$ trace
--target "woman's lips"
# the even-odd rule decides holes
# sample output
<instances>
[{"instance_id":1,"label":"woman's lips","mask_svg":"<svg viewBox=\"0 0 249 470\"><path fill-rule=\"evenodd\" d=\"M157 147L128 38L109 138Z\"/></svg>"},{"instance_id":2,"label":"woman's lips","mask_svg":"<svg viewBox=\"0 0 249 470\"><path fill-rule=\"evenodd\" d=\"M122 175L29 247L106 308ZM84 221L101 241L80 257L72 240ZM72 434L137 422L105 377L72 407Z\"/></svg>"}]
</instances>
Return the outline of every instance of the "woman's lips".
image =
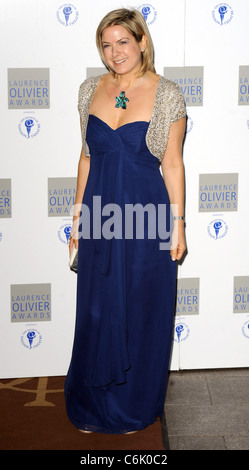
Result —
<instances>
[{"instance_id":1,"label":"woman's lips","mask_svg":"<svg viewBox=\"0 0 249 470\"><path fill-rule=\"evenodd\" d=\"M117 65L123 64L126 60L127 59L121 59L117 61L113 61L114 64Z\"/></svg>"}]
</instances>

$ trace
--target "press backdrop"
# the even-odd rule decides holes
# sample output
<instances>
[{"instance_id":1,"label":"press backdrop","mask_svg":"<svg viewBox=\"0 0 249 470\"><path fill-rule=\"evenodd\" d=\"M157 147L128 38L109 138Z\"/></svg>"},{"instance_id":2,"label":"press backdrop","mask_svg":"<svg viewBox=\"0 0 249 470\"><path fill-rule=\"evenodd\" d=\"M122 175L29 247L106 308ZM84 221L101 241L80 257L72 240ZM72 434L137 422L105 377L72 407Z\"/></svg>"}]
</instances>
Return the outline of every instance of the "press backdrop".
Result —
<instances>
[{"instance_id":1,"label":"press backdrop","mask_svg":"<svg viewBox=\"0 0 249 470\"><path fill-rule=\"evenodd\" d=\"M249 363L249 262L248 236L249 166L248 150L249 134L249 31L248 27L249 5L247 0L231 0L227 3L217 3L213 0L154 0L150 3L102 0L73 0L73 4L52 0L10 0L1 3L0 30L1 53L0 70L1 164L0 187L0 242L1 274L0 321L1 325L0 378L67 374L73 339L75 313L76 275L68 269L68 237L72 221L70 211L74 201L78 159L82 148L77 103L79 85L88 76L104 71L95 46L95 31L100 20L111 9L130 6L138 7L146 19L154 42L156 71L179 84L186 100L188 116L187 131L184 148L184 160L186 171L186 229L188 252L178 271L178 289L171 369L247 367Z\"/></svg>"}]
</instances>

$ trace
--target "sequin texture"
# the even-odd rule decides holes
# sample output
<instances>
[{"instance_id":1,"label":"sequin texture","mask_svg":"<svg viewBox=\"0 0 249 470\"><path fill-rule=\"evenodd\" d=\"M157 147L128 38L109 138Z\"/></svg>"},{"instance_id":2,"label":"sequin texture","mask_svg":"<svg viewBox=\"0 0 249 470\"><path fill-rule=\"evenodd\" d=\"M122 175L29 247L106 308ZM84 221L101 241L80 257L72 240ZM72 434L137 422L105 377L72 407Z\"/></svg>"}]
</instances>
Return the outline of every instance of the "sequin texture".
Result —
<instances>
[{"instance_id":1,"label":"sequin texture","mask_svg":"<svg viewBox=\"0 0 249 470\"><path fill-rule=\"evenodd\" d=\"M161 164L166 149L169 136L170 127L172 123L186 116L186 108L183 96L180 87L175 83L159 75L159 79L155 101L152 115L146 136L146 141L148 148L152 155L157 158ZM80 115L82 139L84 152L86 156L90 156L89 149L86 140L86 132L90 107L93 97L99 81L102 75L86 79L80 86L78 98L78 108Z\"/></svg>"}]
</instances>

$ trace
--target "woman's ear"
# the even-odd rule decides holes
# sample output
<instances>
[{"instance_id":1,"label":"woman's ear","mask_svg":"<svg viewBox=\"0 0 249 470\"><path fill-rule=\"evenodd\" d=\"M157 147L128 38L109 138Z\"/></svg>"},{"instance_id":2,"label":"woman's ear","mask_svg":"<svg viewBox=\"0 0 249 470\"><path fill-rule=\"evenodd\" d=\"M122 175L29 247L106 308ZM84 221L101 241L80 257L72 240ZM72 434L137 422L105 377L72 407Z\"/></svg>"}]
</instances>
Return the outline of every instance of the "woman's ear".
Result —
<instances>
[{"instance_id":1,"label":"woman's ear","mask_svg":"<svg viewBox=\"0 0 249 470\"><path fill-rule=\"evenodd\" d=\"M141 52L144 52L146 48L147 40L147 39L146 35L143 35L142 38L140 45L141 45Z\"/></svg>"}]
</instances>

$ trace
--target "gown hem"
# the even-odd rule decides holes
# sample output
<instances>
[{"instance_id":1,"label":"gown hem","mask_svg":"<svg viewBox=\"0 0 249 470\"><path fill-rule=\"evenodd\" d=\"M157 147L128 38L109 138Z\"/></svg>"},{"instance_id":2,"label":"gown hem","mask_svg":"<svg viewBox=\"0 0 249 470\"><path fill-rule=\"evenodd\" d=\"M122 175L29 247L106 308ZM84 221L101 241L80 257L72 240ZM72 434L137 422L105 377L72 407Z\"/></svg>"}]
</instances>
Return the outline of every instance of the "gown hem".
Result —
<instances>
[{"instance_id":1,"label":"gown hem","mask_svg":"<svg viewBox=\"0 0 249 470\"><path fill-rule=\"evenodd\" d=\"M71 422L78 430L89 431L104 434L125 434L131 432L144 430L144 429L158 421L161 417L162 416L158 416L151 420L146 423L141 423L141 425L127 427L127 428L121 430L120 428L112 428L111 430L98 426L84 424L80 424L77 420L73 419L68 411L67 410L68 417Z\"/></svg>"}]
</instances>

